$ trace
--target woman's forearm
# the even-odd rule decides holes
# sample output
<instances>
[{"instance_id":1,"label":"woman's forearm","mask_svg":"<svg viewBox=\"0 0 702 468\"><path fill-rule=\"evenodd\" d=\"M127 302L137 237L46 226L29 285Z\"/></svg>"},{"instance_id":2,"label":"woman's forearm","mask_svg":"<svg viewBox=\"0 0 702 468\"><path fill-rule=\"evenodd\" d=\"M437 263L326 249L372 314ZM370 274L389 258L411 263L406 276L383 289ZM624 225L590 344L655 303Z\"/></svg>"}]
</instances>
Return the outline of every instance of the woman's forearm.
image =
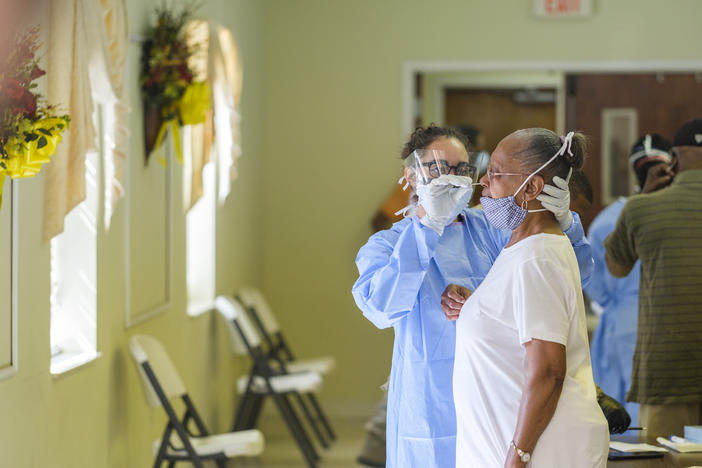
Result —
<instances>
[{"instance_id":1,"label":"woman's forearm","mask_svg":"<svg viewBox=\"0 0 702 468\"><path fill-rule=\"evenodd\" d=\"M539 438L552 418L558 403L563 384L563 377L554 373L547 372L543 374L529 375L523 391L516 427L513 440L520 449L531 453L535 447Z\"/></svg>"}]
</instances>

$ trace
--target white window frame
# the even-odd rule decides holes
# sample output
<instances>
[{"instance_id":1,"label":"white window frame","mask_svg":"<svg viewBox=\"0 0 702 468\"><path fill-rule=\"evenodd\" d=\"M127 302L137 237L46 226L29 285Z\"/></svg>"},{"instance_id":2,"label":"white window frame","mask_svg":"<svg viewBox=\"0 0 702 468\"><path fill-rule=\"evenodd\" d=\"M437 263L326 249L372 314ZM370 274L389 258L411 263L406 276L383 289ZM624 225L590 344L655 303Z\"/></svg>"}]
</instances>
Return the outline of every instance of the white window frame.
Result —
<instances>
[{"instance_id":1,"label":"white window frame","mask_svg":"<svg viewBox=\"0 0 702 468\"><path fill-rule=\"evenodd\" d=\"M50 371L53 377L58 377L95 360L102 354L98 352L98 257L100 239L103 228L102 217L102 208L104 204L104 177L102 177L102 161L104 157L105 145L103 106L97 104L95 113L98 131L98 151L86 154L86 198L67 215L65 230L51 240L51 302L50 319L52 328L50 332L51 352ZM93 256L89 261L94 263L90 268L95 275L87 280L90 284L78 286L92 288L82 299L72 295L67 305L55 303L55 295L60 293L54 289L54 275L63 273L54 269L54 259L61 244L68 243L64 237L71 234L68 217L80 217L85 223L84 229L93 231L95 249L91 252ZM79 313L81 307L70 301L87 303L88 312L94 320L94 330L87 331L84 329L71 338L62 337L58 343L54 342L55 337L53 327L58 326L54 320L54 314L62 314L63 320ZM64 282L66 277L71 277L72 281L83 280L80 275L66 275L62 278ZM58 307L68 307L63 311L56 309Z\"/></svg>"},{"instance_id":2,"label":"white window frame","mask_svg":"<svg viewBox=\"0 0 702 468\"><path fill-rule=\"evenodd\" d=\"M11 185L11 200L3 200L5 209L11 209L11 273L11 328L10 332L11 336L11 358L10 365L0 369L0 380L6 379L12 376L18 372L18 269L18 250L19 228L18 216L19 212L19 206L18 185L16 181L8 179L4 182Z\"/></svg>"}]
</instances>

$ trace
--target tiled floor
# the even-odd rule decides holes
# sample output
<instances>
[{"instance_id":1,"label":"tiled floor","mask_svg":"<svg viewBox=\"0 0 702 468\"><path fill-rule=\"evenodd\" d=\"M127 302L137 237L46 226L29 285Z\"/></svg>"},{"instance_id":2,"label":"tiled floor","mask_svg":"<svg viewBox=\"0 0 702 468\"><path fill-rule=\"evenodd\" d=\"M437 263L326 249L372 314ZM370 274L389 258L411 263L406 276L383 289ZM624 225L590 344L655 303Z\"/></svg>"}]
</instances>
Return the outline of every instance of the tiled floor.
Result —
<instances>
[{"instance_id":1,"label":"tiled floor","mask_svg":"<svg viewBox=\"0 0 702 468\"><path fill-rule=\"evenodd\" d=\"M282 420L275 416L268 415L261 422L259 429L263 432L266 445L265 451L258 460L230 462L230 467L243 468L308 468L301 453ZM332 421L333 427L337 434L337 440L332 443L330 448L326 450L318 450L321 456L321 462L316 465L320 468L362 468L355 460L365 439L365 433L364 429L365 419L359 418L347 418L341 420L337 418Z\"/></svg>"}]
</instances>

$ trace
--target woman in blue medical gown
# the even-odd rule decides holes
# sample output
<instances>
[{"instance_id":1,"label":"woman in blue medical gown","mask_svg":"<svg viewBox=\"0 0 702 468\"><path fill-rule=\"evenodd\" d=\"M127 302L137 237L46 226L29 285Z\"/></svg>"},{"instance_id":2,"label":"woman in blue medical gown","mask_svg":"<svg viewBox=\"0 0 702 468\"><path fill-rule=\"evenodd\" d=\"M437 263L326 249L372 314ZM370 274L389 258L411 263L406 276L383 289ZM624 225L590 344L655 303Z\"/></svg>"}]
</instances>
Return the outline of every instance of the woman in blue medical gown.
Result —
<instances>
[{"instance_id":1,"label":"woman in blue medical gown","mask_svg":"<svg viewBox=\"0 0 702 468\"><path fill-rule=\"evenodd\" d=\"M420 200L419 216L408 217L393 225L391 229L377 233L360 249L356 259L359 276L352 290L355 301L365 316L378 328L394 327L395 335L387 410L387 467L451 468L455 466L456 436L456 419L453 400L452 381L455 346L455 322L446 321L440 305L442 292L450 284L456 284L475 290L508 240L510 232L496 230L489 225L481 209L460 207L458 216L441 230L424 225ZM458 160L468 160L467 143L464 137L451 129L431 126L416 130L403 149L403 158L420 149L436 149L446 155L448 167L454 167ZM592 255L577 214L573 216L570 226L565 231L573 244L584 283L592 271Z\"/></svg>"}]
</instances>

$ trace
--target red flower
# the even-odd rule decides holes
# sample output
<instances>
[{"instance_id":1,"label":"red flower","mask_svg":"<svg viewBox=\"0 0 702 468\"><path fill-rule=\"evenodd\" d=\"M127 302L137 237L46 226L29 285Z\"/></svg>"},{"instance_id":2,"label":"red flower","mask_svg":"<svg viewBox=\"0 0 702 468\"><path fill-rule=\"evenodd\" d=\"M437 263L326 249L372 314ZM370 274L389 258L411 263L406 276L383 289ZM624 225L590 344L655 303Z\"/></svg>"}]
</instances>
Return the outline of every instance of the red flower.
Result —
<instances>
[{"instance_id":1,"label":"red flower","mask_svg":"<svg viewBox=\"0 0 702 468\"><path fill-rule=\"evenodd\" d=\"M189 83L192 79L192 75L189 69L186 64L179 64L177 68L178 73L180 78L181 79Z\"/></svg>"},{"instance_id":2,"label":"red flower","mask_svg":"<svg viewBox=\"0 0 702 468\"><path fill-rule=\"evenodd\" d=\"M159 68L155 68L151 70L151 79L153 83L160 83L162 79L162 70Z\"/></svg>"},{"instance_id":3,"label":"red flower","mask_svg":"<svg viewBox=\"0 0 702 468\"><path fill-rule=\"evenodd\" d=\"M17 80L7 80L4 84L2 89L3 93L9 100L14 101L20 100L25 90Z\"/></svg>"},{"instance_id":4,"label":"red flower","mask_svg":"<svg viewBox=\"0 0 702 468\"><path fill-rule=\"evenodd\" d=\"M25 88L16 80L6 80L0 88L0 106L9 108L13 113L20 114L29 117L34 117L37 107L36 96Z\"/></svg>"},{"instance_id":5,"label":"red flower","mask_svg":"<svg viewBox=\"0 0 702 468\"><path fill-rule=\"evenodd\" d=\"M37 65L35 65L32 71L30 76L30 80L34 80L46 74L47 73L43 70Z\"/></svg>"},{"instance_id":6,"label":"red flower","mask_svg":"<svg viewBox=\"0 0 702 468\"><path fill-rule=\"evenodd\" d=\"M32 117L36 114L37 106L37 101L36 96L29 92L25 92L22 101L22 112L25 116Z\"/></svg>"}]
</instances>

